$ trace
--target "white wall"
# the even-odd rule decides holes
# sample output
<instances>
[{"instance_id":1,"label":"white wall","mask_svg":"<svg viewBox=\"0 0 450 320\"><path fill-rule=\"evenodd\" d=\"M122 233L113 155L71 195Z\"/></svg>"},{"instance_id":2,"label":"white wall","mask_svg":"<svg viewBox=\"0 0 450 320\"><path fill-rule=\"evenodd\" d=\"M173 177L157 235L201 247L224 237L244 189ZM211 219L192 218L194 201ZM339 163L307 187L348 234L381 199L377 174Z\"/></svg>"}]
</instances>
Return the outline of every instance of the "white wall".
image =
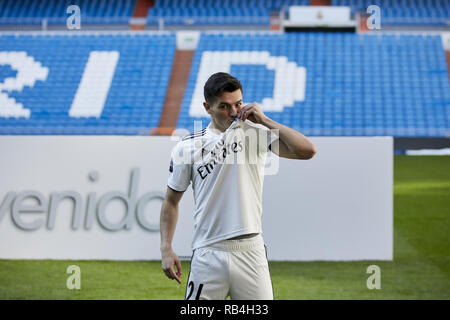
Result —
<instances>
[{"instance_id":1,"label":"white wall","mask_svg":"<svg viewBox=\"0 0 450 320\"><path fill-rule=\"evenodd\" d=\"M312 138L318 149L318 153L313 159L305 161L281 159L279 174L265 177L263 212L264 236L267 241L267 247L271 259L278 260L393 260L393 138L355 138Z\"/></svg>"},{"instance_id":2,"label":"white wall","mask_svg":"<svg viewBox=\"0 0 450 320\"><path fill-rule=\"evenodd\" d=\"M160 199L144 203L146 197L165 195L171 147L176 143L169 137L81 136L0 136L0 258L17 259L160 259L160 236L158 231L152 230L159 222ZM318 138L311 138L317 145L319 152L312 160L304 161L280 159L279 173L265 176L263 207L263 234L271 260L391 260L393 256L393 138ZM179 219L174 240L174 249L179 256L189 256L193 229L193 207L192 191L190 187L181 201ZM81 220L73 225L73 201L64 198L57 206L57 196L66 191L79 198ZM148 230L139 224L133 204L141 206L142 220ZM113 191L124 199L106 202L106 197ZM50 207L55 215L54 226L49 225ZM121 222L125 223L120 230L111 231L106 228L121 227ZM99 221L97 214L99 210L106 213ZM127 221L125 200L130 207ZM23 230L23 227L34 227L34 230ZM19 197L28 195L23 202Z\"/></svg>"},{"instance_id":3,"label":"white wall","mask_svg":"<svg viewBox=\"0 0 450 320\"><path fill-rule=\"evenodd\" d=\"M309 24L312 25L330 25L342 23L346 23L350 22L351 18L351 8L347 6L289 6L289 21L296 22L305 25Z\"/></svg>"}]
</instances>

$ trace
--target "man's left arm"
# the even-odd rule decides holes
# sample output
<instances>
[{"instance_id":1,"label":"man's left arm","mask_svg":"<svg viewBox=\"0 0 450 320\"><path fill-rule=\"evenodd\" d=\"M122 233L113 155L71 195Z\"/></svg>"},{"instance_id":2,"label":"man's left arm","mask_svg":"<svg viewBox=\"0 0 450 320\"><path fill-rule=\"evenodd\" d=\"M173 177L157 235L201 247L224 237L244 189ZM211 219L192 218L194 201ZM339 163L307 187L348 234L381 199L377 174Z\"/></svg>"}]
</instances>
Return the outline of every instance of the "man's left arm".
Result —
<instances>
[{"instance_id":1,"label":"man's left arm","mask_svg":"<svg viewBox=\"0 0 450 320\"><path fill-rule=\"evenodd\" d=\"M295 159L305 159L303 160L311 159L317 152L315 144L302 134L295 130L279 123L267 117L260 123L270 129L278 131L278 138L269 146L270 150L279 156L284 158Z\"/></svg>"},{"instance_id":2,"label":"man's left arm","mask_svg":"<svg viewBox=\"0 0 450 320\"><path fill-rule=\"evenodd\" d=\"M279 123L265 116L261 109L257 103L254 103L247 105L240 110L238 114L238 118L244 121L248 119L253 122L261 124L269 129L278 131L278 139L276 140L269 146L271 151L281 157L292 159L311 159L317 152L315 144L302 134L295 130Z\"/></svg>"}]
</instances>

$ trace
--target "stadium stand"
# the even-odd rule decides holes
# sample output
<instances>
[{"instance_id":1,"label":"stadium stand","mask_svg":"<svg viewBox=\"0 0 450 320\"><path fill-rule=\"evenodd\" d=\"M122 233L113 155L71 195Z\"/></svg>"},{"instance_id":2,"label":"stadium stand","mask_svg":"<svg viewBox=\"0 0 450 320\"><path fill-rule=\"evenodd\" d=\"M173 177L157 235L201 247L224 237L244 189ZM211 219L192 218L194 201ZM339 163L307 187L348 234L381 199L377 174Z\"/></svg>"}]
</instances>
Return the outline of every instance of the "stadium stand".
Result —
<instances>
[{"instance_id":1,"label":"stadium stand","mask_svg":"<svg viewBox=\"0 0 450 320\"><path fill-rule=\"evenodd\" d=\"M310 0L251 0L247 1L233 0L229 1L215 0L187 0L183 1L177 0L157 0L153 8L148 11L147 24L158 24L160 18L163 18L166 24L178 24L182 25L187 24L205 24L209 25L220 24L270 24L270 14L271 10L279 10L284 7L291 5L309 5Z\"/></svg>"},{"instance_id":2,"label":"stadium stand","mask_svg":"<svg viewBox=\"0 0 450 320\"><path fill-rule=\"evenodd\" d=\"M65 25L67 17L66 9L71 5L78 5L82 10L82 22L85 24L95 24L100 23L111 24L128 23L131 16L136 0L43 0L37 1L31 0L4 0L0 2L0 24L11 24L13 25L22 24L26 25L31 24L41 24L42 20L46 19L48 24L61 24Z\"/></svg>"},{"instance_id":3,"label":"stadium stand","mask_svg":"<svg viewBox=\"0 0 450 320\"><path fill-rule=\"evenodd\" d=\"M0 34L0 134L150 134L151 127L157 128L170 76L175 49L175 34L81 34L61 34ZM97 105L94 109L90 108L91 104Z\"/></svg>"},{"instance_id":4,"label":"stadium stand","mask_svg":"<svg viewBox=\"0 0 450 320\"><path fill-rule=\"evenodd\" d=\"M350 6L353 13L360 11L365 12L370 5L378 5L381 9L381 18L383 24L398 25L448 25L450 18L450 1L446 0L332 0L332 5L339 6Z\"/></svg>"},{"instance_id":5,"label":"stadium stand","mask_svg":"<svg viewBox=\"0 0 450 320\"><path fill-rule=\"evenodd\" d=\"M208 118L201 115L195 107L198 103L195 91L205 80L201 73L202 64L211 73L217 71L229 71L241 79L244 87L244 98L246 102L254 101L264 104L265 99L273 97L273 103L265 106L267 116L312 136L322 135L331 136L362 136L383 135L403 137L417 136L430 137L447 136L449 125L450 92L445 57L440 36L400 35L372 35L313 33L271 34L219 34L202 34L194 59L177 126L194 131L194 121L201 121L203 127L208 123ZM291 93L283 89L292 82L287 69L300 66L306 68L305 95L303 99L296 97L282 101L283 107L276 101L277 89L285 97ZM276 73L279 68L271 64L277 63L281 66L280 89L273 88L277 85ZM265 52L273 58L262 58L257 55L250 59L245 56L255 52ZM219 58L215 60L211 57L214 52L219 53ZM234 57L227 56L226 52L235 52ZM222 62L227 59L232 62L227 65ZM291 62L291 66L283 69L287 62Z\"/></svg>"},{"instance_id":6,"label":"stadium stand","mask_svg":"<svg viewBox=\"0 0 450 320\"><path fill-rule=\"evenodd\" d=\"M315 33L256 33L208 32L202 33L197 49L193 51L176 50L176 35L172 33L93 33L44 33L0 33L0 134L131 134L170 133L174 127L195 131L195 119L205 126L209 120L202 112L201 89L207 75L217 71L229 71L243 81L245 102L258 101L270 117L310 136L362 136L385 135L399 137L445 137L449 135L450 109L450 92L445 54L440 35ZM226 3L216 0L156 0L149 12L149 17L175 17L180 23L187 17L202 17L194 23L241 23L243 29L269 16L270 12L294 4L310 4L310 0L267 0L231 1ZM70 1L45 0L41 1L7 0L0 2L0 23L12 18L17 23L31 23L29 19L48 17L57 19ZM137 0L80 0L69 3L80 5L88 16L99 22L104 18L120 20L130 16ZM383 8L417 8L435 23L443 15L448 17L448 2L439 0L408 1L383 1ZM367 5L365 0L334 0L331 4L350 5L357 11ZM426 8L432 7L440 13L434 13Z\"/></svg>"},{"instance_id":7,"label":"stadium stand","mask_svg":"<svg viewBox=\"0 0 450 320\"><path fill-rule=\"evenodd\" d=\"M229 71L242 80L246 102L256 101L262 104L271 118L310 135L351 135L355 136L376 135L439 137L446 136L449 126L450 91L445 56L439 36L304 33L282 34L219 34L202 34L194 57L177 127L193 130L194 120L203 121L204 126L209 119L196 113L190 104L201 106L194 96L196 86L202 85L205 79L199 76L201 64L206 63L208 73L218 71L213 56L222 61L229 60ZM0 134L143 134L158 126L170 76L175 52L175 35L124 34L108 35L22 35L0 35L0 52L9 53L9 57L0 55L0 100L3 104L0 113ZM31 81L24 81L21 88L14 87L12 79L19 78L15 62L36 70ZM105 93L104 108L94 113L83 108L87 96L100 96ZM117 67L108 76L108 64L89 63L89 59L107 60ZM89 90L100 94L83 94L83 89L95 82L98 88ZM98 89L103 86L95 75L103 80L110 77L110 89ZM291 79L300 79L305 68L306 77L298 83ZM288 91L290 82L300 89ZM83 78L85 73L94 74L93 79ZM96 58L93 52L108 53ZM297 96L303 86L304 96Z\"/></svg>"}]
</instances>

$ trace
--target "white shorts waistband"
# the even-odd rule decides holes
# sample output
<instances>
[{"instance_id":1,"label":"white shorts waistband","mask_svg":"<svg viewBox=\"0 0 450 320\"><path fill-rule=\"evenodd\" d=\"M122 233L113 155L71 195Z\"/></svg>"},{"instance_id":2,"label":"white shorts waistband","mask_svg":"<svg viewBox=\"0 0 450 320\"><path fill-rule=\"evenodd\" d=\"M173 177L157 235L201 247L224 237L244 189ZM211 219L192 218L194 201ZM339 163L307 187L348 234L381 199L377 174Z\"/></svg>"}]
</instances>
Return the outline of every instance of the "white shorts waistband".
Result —
<instances>
[{"instance_id":1,"label":"white shorts waistband","mask_svg":"<svg viewBox=\"0 0 450 320\"><path fill-rule=\"evenodd\" d=\"M230 240L225 240L205 246L208 248L211 248L216 250L225 251L247 251L259 247L264 247L263 235L259 234L250 238Z\"/></svg>"}]
</instances>

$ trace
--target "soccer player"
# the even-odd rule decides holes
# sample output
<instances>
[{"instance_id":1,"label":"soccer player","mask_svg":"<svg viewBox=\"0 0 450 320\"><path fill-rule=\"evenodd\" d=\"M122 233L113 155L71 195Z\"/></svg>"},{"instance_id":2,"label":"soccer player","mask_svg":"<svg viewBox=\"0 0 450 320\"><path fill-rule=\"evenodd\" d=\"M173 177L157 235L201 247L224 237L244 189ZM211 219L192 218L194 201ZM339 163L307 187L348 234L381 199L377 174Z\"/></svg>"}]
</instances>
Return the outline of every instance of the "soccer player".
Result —
<instances>
[{"instance_id":1,"label":"soccer player","mask_svg":"<svg viewBox=\"0 0 450 320\"><path fill-rule=\"evenodd\" d=\"M204 107L212 120L206 128L183 138L173 149L169 171L168 186L161 210L160 220L161 240L162 268L167 277L180 283L182 274L180 261L172 248L172 241L178 217L178 204L184 192L192 182L195 203L193 249L190 272L187 282L185 299L207 299L222 300L230 296L232 300L251 299L273 300L273 292L261 225L263 180L267 152L272 151L280 157L295 159L311 159L316 153L316 146L302 134L267 117L256 102L243 106L243 91L240 81L229 74L220 72L212 75L204 85Z\"/></svg>"}]
</instances>

